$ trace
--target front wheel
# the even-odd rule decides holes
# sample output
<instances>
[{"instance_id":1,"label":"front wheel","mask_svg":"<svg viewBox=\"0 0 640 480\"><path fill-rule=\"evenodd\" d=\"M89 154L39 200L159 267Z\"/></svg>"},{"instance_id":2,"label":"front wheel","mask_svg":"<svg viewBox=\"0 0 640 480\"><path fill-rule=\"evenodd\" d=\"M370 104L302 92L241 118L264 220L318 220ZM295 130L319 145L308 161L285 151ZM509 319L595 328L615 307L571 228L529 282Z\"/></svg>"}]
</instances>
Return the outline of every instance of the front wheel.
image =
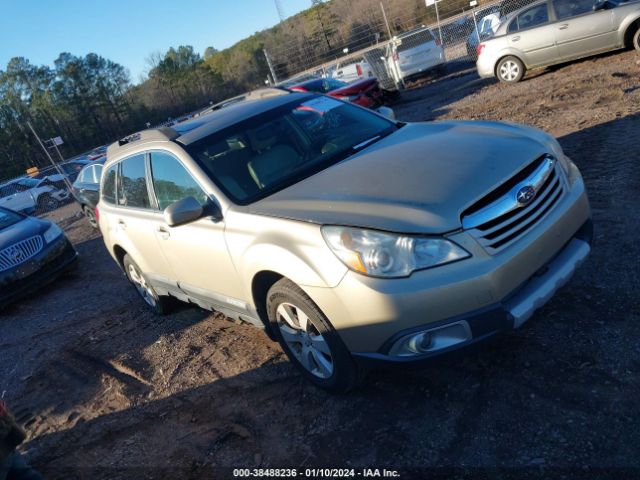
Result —
<instances>
[{"instance_id":1,"label":"front wheel","mask_svg":"<svg viewBox=\"0 0 640 480\"><path fill-rule=\"evenodd\" d=\"M517 83L523 78L525 71L525 67L521 60L513 56L509 56L500 60L496 69L497 76L500 81L507 83Z\"/></svg>"},{"instance_id":2,"label":"front wheel","mask_svg":"<svg viewBox=\"0 0 640 480\"><path fill-rule=\"evenodd\" d=\"M295 284L287 279L281 279L272 286L267 295L267 310L272 329L281 346L293 364L302 372L304 376L316 385L324 389L335 392L344 392L356 385L358 378L358 367L344 344L325 316L307 295Z\"/></svg>"},{"instance_id":3,"label":"front wheel","mask_svg":"<svg viewBox=\"0 0 640 480\"><path fill-rule=\"evenodd\" d=\"M148 282L145 276L138 266L127 253L123 259L123 264L127 277L150 309L156 314L161 315L168 313L171 301L171 297L159 296Z\"/></svg>"},{"instance_id":4,"label":"front wheel","mask_svg":"<svg viewBox=\"0 0 640 480\"><path fill-rule=\"evenodd\" d=\"M60 202L55 198L47 194L40 196L37 203L37 208L40 213L42 213L54 210L60 206Z\"/></svg>"}]
</instances>

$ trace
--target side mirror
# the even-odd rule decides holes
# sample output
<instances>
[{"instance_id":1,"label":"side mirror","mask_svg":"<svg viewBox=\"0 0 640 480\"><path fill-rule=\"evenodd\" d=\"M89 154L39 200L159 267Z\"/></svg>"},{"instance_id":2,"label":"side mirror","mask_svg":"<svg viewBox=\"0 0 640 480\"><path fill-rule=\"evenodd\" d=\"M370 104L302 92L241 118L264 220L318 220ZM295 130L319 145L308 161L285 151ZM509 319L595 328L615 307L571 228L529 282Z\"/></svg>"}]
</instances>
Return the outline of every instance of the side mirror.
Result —
<instances>
[{"instance_id":1,"label":"side mirror","mask_svg":"<svg viewBox=\"0 0 640 480\"><path fill-rule=\"evenodd\" d=\"M172 227L192 222L202 217L204 211L203 207L194 197L190 196L170 204L163 212L165 222Z\"/></svg>"},{"instance_id":2,"label":"side mirror","mask_svg":"<svg viewBox=\"0 0 640 480\"><path fill-rule=\"evenodd\" d=\"M395 120L396 116L395 117L395 112L391 108L383 106L377 109L377 112L387 118L391 120Z\"/></svg>"}]
</instances>

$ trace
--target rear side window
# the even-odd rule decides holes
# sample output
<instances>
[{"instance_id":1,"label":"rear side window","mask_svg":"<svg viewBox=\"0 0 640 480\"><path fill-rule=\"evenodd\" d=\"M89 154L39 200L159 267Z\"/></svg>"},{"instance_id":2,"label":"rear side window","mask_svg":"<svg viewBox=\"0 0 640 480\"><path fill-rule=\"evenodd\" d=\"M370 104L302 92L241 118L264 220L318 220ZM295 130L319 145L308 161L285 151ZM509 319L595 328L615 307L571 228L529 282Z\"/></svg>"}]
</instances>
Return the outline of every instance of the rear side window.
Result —
<instances>
[{"instance_id":1,"label":"rear side window","mask_svg":"<svg viewBox=\"0 0 640 480\"><path fill-rule=\"evenodd\" d=\"M537 5L521 13L513 20L509 26L508 31L510 33L534 27L548 23L549 19L548 14L547 3L542 3L544 4Z\"/></svg>"},{"instance_id":2,"label":"rear side window","mask_svg":"<svg viewBox=\"0 0 640 480\"><path fill-rule=\"evenodd\" d=\"M203 206L207 200L207 196L182 164L174 157L168 153L155 151L151 153L151 172L154 189L160 210L164 210L168 206L177 201L190 196L195 197Z\"/></svg>"},{"instance_id":3,"label":"rear side window","mask_svg":"<svg viewBox=\"0 0 640 480\"><path fill-rule=\"evenodd\" d=\"M116 175L118 164L115 164L108 168L104 176L104 182L102 186L102 200L108 203L115 204L116 198L115 192L116 192Z\"/></svg>"},{"instance_id":4,"label":"rear side window","mask_svg":"<svg viewBox=\"0 0 640 480\"><path fill-rule=\"evenodd\" d=\"M120 181L118 187L118 205L139 208L150 208L150 202L146 179L145 159L144 154L140 154L127 158L121 162Z\"/></svg>"}]
</instances>

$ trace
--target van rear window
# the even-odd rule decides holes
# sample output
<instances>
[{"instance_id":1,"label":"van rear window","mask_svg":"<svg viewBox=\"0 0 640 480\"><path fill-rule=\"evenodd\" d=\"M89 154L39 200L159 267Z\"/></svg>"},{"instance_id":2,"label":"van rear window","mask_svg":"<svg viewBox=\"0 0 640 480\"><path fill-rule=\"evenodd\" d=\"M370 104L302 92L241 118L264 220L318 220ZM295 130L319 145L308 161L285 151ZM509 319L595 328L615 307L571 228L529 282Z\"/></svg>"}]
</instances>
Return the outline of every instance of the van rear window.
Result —
<instances>
[{"instance_id":1,"label":"van rear window","mask_svg":"<svg viewBox=\"0 0 640 480\"><path fill-rule=\"evenodd\" d=\"M427 43L435 40L432 34L429 30L423 30L401 38L401 44L397 48L397 52L402 52L413 48L421 44Z\"/></svg>"}]
</instances>

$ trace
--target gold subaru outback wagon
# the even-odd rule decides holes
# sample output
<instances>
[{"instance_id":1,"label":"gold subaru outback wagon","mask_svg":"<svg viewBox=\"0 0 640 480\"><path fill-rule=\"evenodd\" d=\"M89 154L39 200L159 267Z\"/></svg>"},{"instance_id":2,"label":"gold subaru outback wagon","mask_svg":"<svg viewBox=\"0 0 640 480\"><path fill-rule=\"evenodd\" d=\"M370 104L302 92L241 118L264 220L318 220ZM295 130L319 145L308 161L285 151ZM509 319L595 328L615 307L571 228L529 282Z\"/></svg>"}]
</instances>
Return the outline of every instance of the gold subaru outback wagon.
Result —
<instances>
[{"instance_id":1,"label":"gold subaru outback wagon","mask_svg":"<svg viewBox=\"0 0 640 480\"><path fill-rule=\"evenodd\" d=\"M98 221L108 250L147 304L161 314L173 297L258 325L280 344L292 362L317 386L341 392L352 386L365 367L384 362L402 364L421 361L484 340L521 325L565 283L590 252L591 230L590 209L581 174L554 138L539 130L507 123L453 121L429 123L404 123L326 96L304 93L288 93L258 100L240 102L170 128L148 129L109 146L101 187Z\"/></svg>"}]
</instances>

